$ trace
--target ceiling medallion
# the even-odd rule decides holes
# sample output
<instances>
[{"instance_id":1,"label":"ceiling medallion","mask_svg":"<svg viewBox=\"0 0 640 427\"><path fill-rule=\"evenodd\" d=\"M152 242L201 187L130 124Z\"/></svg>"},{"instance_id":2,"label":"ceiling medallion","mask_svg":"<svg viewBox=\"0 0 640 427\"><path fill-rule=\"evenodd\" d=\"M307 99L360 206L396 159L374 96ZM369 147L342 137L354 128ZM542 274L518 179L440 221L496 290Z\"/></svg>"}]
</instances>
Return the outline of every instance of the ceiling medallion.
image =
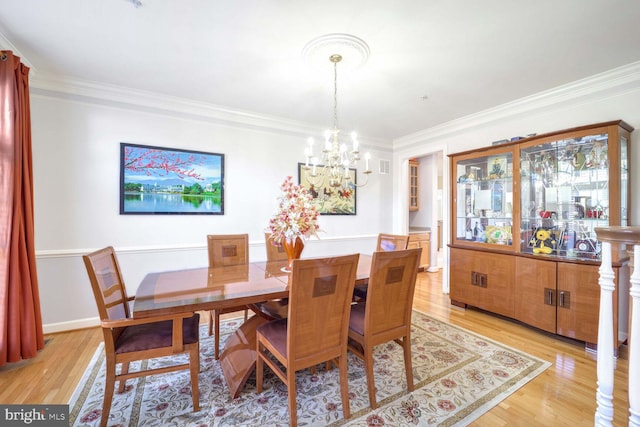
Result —
<instances>
[{"instance_id":1,"label":"ceiling medallion","mask_svg":"<svg viewBox=\"0 0 640 427\"><path fill-rule=\"evenodd\" d=\"M308 42L302 50L302 54L304 61L314 68L320 69L328 65L327 60L331 55L338 54L342 56L341 69L346 69L351 70L359 68L367 62L370 52L369 47L365 41L353 35L341 33L325 34Z\"/></svg>"}]
</instances>

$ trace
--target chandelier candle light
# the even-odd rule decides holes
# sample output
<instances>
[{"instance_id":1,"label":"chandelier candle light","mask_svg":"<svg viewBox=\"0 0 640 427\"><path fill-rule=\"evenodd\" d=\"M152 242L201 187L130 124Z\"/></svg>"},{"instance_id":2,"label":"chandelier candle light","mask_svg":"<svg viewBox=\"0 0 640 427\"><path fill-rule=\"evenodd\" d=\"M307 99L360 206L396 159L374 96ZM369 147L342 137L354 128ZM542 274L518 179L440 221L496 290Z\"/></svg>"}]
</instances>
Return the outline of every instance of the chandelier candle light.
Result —
<instances>
[{"instance_id":1,"label":"chandelier candle light","mask_svg":"<svg viewBox=\"0 0 640 427\"><path fill-rule=\"evenodd\" d=\"M350 168L356 166L360 159L359 144L355 131L351 133L351 152L345 143L340 143L337 114L337 64L342 60L342 56L338 54L332 54L328 59L333 63L334 69L334 123L333 130L324 131L325 143L319 160L314 154L314 138L309 138L305 153L306 160L304 168L308 171L307 178L308 182L316 187L321 187L325 184L333 188L354 186L361 187L367 184L369 176L372 172L369 167L370 153L365 154L365 169L362 173L366 176L365 183L358 185L351 179Z\"/></svg>"}]
</instances>

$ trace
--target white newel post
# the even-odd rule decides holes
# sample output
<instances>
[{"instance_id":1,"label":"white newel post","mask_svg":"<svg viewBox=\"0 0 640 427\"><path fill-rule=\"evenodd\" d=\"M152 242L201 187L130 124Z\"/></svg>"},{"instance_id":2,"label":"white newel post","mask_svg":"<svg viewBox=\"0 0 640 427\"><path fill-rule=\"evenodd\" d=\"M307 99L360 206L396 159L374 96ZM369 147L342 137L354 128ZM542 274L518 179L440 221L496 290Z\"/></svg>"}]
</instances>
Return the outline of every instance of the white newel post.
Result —
<instances>
[{"instance_id":1,"label":"white newel post","mask_svg":"<svg viewBox=\"0 0 640 427\"><path fill-rule=\"evenodd\" d=\"M595 417L595 426L611 426L613 421L614 354L613 307L613 293L615 286L612 256L612 243L617 246L617 253L621 244L633 245L634 255L633 273L630 278L630 309L629 313L631 317L628 339L629 347L628 379L629 401L629 426L640 427L640 339L633 339L633 335L639 336L640 326L640 227L608 227L595 229L598 239L602 241L602 262L599 271L599 284L601 288L600 299L599 322L597 354L597 390L596 394L597 406Z\"/></svg>"},{"instance_id":2,"label":"white newel post","mask_svg":"<svg viewBox=\"0 0 640 427\"><path fill-rule=\"evenodd\" d=\"M597 391L596 395L597 405L595 420L595 426L612 426L613 418L613 397L614 375L613 310L613 293L615 286L611 255L611 246L610 242L602 241L602 260L599 272L600 298L597 355Z\"/></svg>"},{"instance_id":3,"label":"white newel post","mask_svg":"<svg viewBox=\"0 0 640 427\"><path fill-rule=\"evenodd\" d=\"M628 385L629 393L629 409L630 413L629 422L629 426L640 427L640 339L631 340L631 333L635 331L635 337L638 338L640 331L640 243L637 242L634 246L634 266L633 273L630 279L631 286L630 291L630 295L632 299L631 308L632 313L629 339L629 381Z\"/></svg>"}]
</instances>

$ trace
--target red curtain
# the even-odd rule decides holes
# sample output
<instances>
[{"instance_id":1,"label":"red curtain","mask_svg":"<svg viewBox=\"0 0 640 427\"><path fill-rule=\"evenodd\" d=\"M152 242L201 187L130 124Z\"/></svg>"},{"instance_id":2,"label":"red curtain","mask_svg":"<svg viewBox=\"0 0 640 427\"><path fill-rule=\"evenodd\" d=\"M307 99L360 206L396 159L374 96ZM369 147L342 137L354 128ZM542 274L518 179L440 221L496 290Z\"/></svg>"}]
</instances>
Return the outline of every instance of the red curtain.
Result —
<instances>
[{"instance_id":1,"label":"red curtain","mask_svg":"<svg viewBox=\"0 0 640 427\"><path fill-rule=\"evenodd\" d=\"M0 51L0 366L37 356L37 351L44 347L44 341L38 288L34 239L34 216L33 193L32 152L28 76L29 68L20 62L20 58L9 51Z\"/></svg>"}]
</instances>

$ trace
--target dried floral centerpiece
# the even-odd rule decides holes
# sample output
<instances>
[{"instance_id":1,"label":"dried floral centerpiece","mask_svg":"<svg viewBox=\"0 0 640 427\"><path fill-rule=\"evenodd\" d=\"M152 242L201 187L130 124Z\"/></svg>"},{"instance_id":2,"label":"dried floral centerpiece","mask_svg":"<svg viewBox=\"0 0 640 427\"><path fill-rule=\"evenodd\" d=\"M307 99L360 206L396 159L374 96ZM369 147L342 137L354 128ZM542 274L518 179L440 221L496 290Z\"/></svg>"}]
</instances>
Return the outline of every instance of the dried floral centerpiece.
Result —
<instances>
[{"instance_id":1,"label":"dried floral centerpiece","mask_svg":"<svg viewBox=\"0 0 640 427\"><path fill-rule=\"evenodd\" d=\"M293 259L299 258L304 246L303 238L307 238L313 235L317 237L317 233L320 229L317 222L319 213L313 204L311 194L302 186L294 183L292 177L288 176L280 186L282 193L278 200L278 208L269 221L269 227L271 234L271 244L284 247L289 260L288 270L290 271Z\"/></svg>"}]
</instances>

